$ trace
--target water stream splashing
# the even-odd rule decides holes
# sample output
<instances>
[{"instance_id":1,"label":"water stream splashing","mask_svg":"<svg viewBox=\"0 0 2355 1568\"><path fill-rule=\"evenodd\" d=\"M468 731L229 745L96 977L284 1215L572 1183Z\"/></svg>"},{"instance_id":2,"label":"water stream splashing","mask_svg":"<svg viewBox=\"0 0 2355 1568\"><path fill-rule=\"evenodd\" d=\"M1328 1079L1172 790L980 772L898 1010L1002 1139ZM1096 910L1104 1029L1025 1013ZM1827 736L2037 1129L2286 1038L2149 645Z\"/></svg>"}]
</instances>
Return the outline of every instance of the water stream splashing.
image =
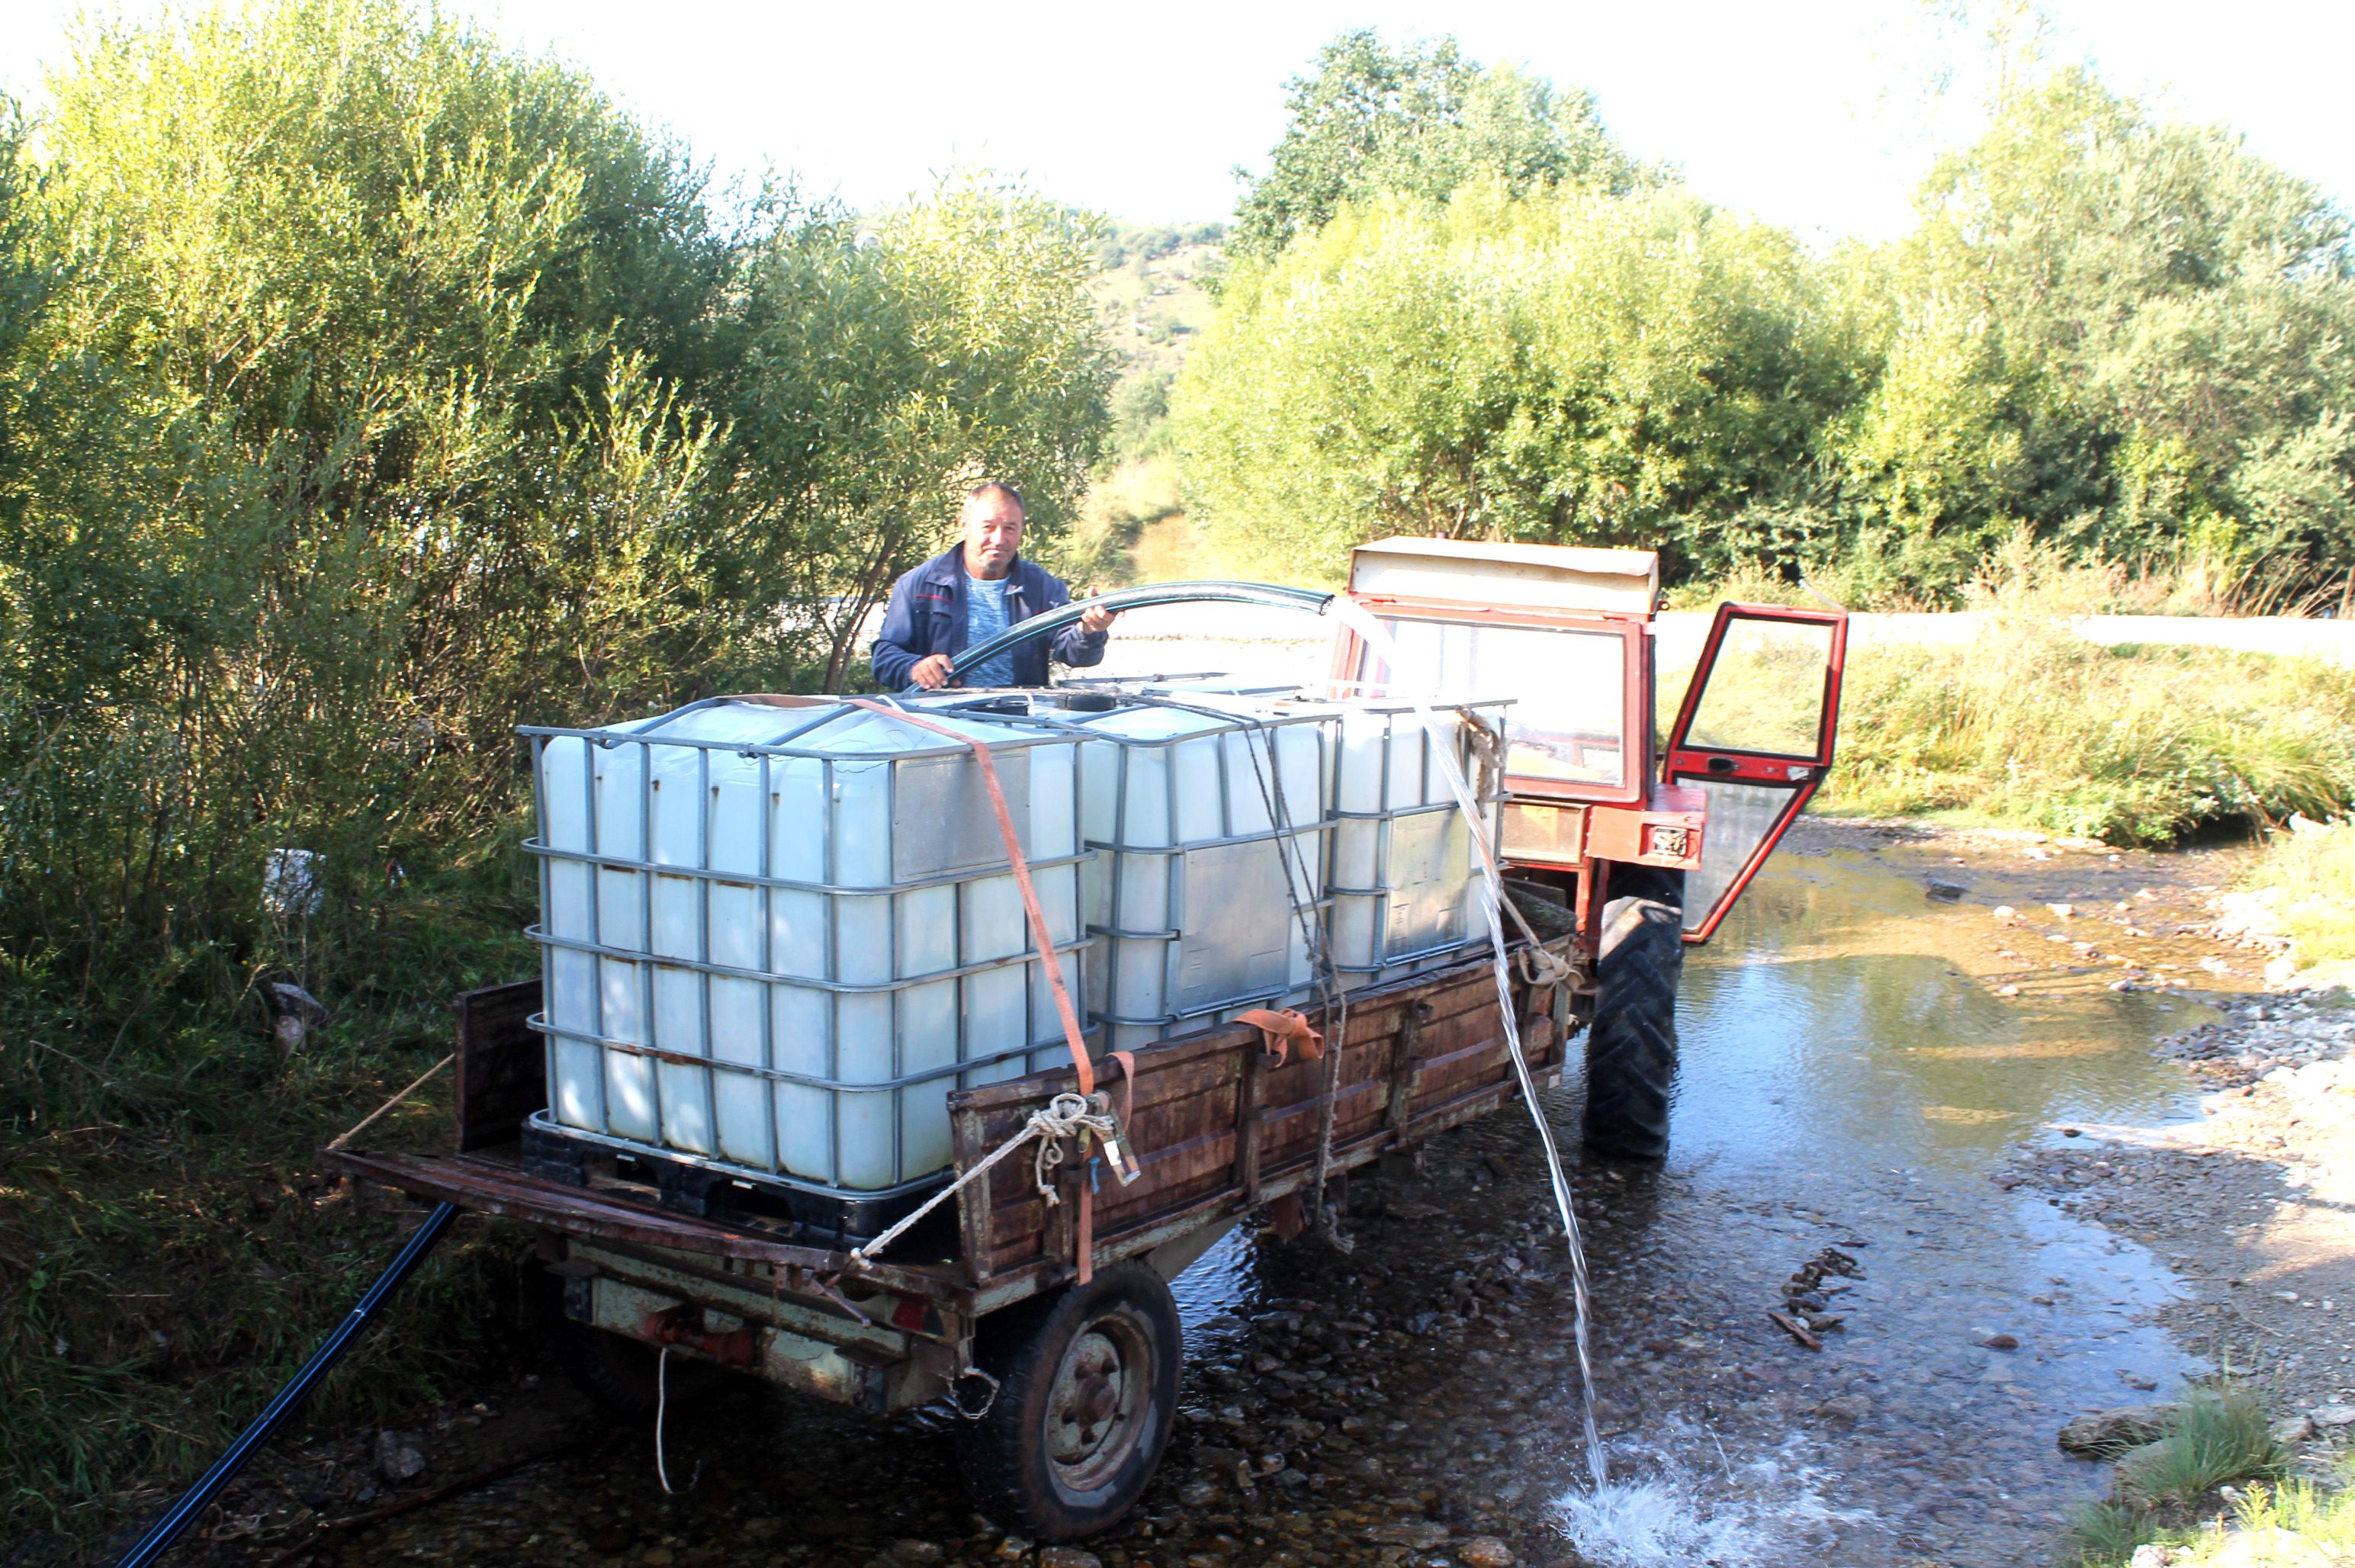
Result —
<instances>
[{"instance_id":1,"label":"water stream splashing","mask_svg":"<svg viewBox=\"0 0 2355 1568\"><path fill-rule=\"evenodd\" d=\"M1590 1476L1598 1498L1607 1492L1607 1460L1596 1423L1593 1374L1590 1347L1590 1296L1587 1264L1570 1189L1550 1125L1546 1121L1529 1068L1519 1034L1506 958L1501 869L1484 834L1478 803L1455 756L1449 731L1422 696L1410 689L1389 694L1410 704L1435 743L1433 749L1480 855L1484 872L1483 906L1492 942L1492 965L1509 1053L1522 1093L1543 1148L1553 1198L1561 1221L1572 1270L1575 1313L1574 1341L1580 1374L1580 1407ZM1344 594L1330 601L1330 612L1381 656L1394 673L1401 667L1396 645L1377 619Z\"/></svg>"}]
</instances>

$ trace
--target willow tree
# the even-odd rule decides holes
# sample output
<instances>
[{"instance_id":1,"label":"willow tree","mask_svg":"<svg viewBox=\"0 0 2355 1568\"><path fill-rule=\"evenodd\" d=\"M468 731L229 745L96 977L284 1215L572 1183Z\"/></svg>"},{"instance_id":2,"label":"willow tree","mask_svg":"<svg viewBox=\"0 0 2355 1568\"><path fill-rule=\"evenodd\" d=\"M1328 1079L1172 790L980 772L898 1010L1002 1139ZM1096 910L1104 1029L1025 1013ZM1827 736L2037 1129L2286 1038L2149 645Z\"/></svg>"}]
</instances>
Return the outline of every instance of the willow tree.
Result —
<instances>
[{"instance_id":1,"label":"willow tree","mask_svg":"<svg viewBox=\"0 0 2355 1568\"><path fill-rule=\"evenodd\" d=\"M1241 262L1228 274L1219 314L1182 373L1175 413L1191 496L1224 542L1295 572L1334 572L1348 546L1380 532L1668 548L1710 569L1757 549L1747 526L1817 482L1821 432L1871 373L1875 325L1785 232L1724 216L1673 188L1617 197L1572 187L1519 196L1494 183L1460 189L1444 206L1397 196L1344 208L1270 262Z\"/></svg>"}]
</instances>

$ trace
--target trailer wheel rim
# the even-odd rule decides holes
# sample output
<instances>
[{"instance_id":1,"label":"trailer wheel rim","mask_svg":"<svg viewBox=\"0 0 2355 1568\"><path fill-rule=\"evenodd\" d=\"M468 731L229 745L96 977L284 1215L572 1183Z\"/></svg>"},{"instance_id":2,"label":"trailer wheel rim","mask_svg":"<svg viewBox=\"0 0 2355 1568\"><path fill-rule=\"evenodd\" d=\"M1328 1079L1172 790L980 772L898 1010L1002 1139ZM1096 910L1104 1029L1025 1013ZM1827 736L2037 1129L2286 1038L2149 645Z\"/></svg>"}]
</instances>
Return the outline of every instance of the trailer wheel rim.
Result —
<instances>
[{"instance_id":1,"label":"trailer wheel rim","mask_svg":"<svg viewBox=\"0 0 2355 1568\"><path fill-rule=\"evenodd\" d=\"M1112 1480L1146 1437L1153 1400L1154 1362L1150 1330L1128 1309L1117 1308L1088 1322L1073 1339L1060 1362L1047 1405L1047 1448L1058 1487L1068 1493L1092 1493Z\"/></svg>"}]
</instances>

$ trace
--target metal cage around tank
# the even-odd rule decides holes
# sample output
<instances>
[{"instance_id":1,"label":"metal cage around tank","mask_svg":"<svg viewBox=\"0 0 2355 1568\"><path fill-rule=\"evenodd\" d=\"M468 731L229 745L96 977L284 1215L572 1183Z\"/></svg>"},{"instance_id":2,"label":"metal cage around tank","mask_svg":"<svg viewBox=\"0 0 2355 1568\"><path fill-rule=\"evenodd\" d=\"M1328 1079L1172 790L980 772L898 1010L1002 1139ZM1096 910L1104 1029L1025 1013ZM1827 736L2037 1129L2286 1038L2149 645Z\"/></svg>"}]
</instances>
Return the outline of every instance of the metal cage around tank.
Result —
<instances>
[{"instance_id":1,"label":"metal cage around tank","mask_svg":"<svg viewBox=\"0 0 2355 1568\"><path fill-rule=\"evenodd\" d=\"M1066 1054L1045 974L970 749L832 699L717 699L638 723L599 729L530 727L543 918L529 933L542 949L547 1003L532 1023L547 1039L549 1104L535 1128L612 1149L679 1158L733 1177L826 1195L888 1198L928 1186L950 1163L948 1091L1019 1076ZM1080 842L1077 738L951 717L952 724L991 748L1069 985L1085 987L1079 872L1094 855Z\"/></svg>"},{"instance_id":2,"label":"metal cage around tank","mask_svg":"<svg viewBox=\"0 0 2355 1568\"><path fill-rule=\"evenodd\" d=\"M1434 698L1424 706L1444 727L1455 721L1445 740L1425 724L1413 704L1393 698L1335 699L1337 727L1327 880L1330 955L1337 983L1345 988L1395 978L1455 958L1485 939L1479 849L1445 773L1444 751L1473 792L1490 855L1499 853L1503 795L1499 769L1483 759L1482 733L1490 756L1500 754L1508 700Z\"/></svg>"}]
</instances>

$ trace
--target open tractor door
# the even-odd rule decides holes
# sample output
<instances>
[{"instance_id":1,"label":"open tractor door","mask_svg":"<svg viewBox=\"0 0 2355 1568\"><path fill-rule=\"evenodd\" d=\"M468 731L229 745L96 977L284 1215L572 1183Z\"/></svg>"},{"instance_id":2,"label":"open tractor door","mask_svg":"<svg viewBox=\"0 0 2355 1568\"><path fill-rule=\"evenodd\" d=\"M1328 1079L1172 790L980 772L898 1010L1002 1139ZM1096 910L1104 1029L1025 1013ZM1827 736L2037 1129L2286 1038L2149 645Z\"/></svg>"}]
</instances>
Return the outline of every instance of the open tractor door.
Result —
<instances>
[{"instance_id":1,"label":"open tractor door","mask_svg":"<svg viewBox=\"0 0 2355 1568\"><path fill-rule=\"evenodd\" d=\"M1674 1004L1684 947L1710 936L1817 789L1832 760L1847 621L1840 612L1725 603L1718 609L1664 748L1656 751L1659 583L1655 552L1393 538L1360 547L1351 560L1350 595L1391 638L1391 657L1346 631L1337 638L1332 673L1340 690L1513 699L1500 749L1502 840L1514 901L1530 917L1575 931L1582 965L1564 1023L1587 1025L1587 1146L1601 1153L1648 1159L1665 1154L1677 1057Z\"/></svg>"}]
</instances>

